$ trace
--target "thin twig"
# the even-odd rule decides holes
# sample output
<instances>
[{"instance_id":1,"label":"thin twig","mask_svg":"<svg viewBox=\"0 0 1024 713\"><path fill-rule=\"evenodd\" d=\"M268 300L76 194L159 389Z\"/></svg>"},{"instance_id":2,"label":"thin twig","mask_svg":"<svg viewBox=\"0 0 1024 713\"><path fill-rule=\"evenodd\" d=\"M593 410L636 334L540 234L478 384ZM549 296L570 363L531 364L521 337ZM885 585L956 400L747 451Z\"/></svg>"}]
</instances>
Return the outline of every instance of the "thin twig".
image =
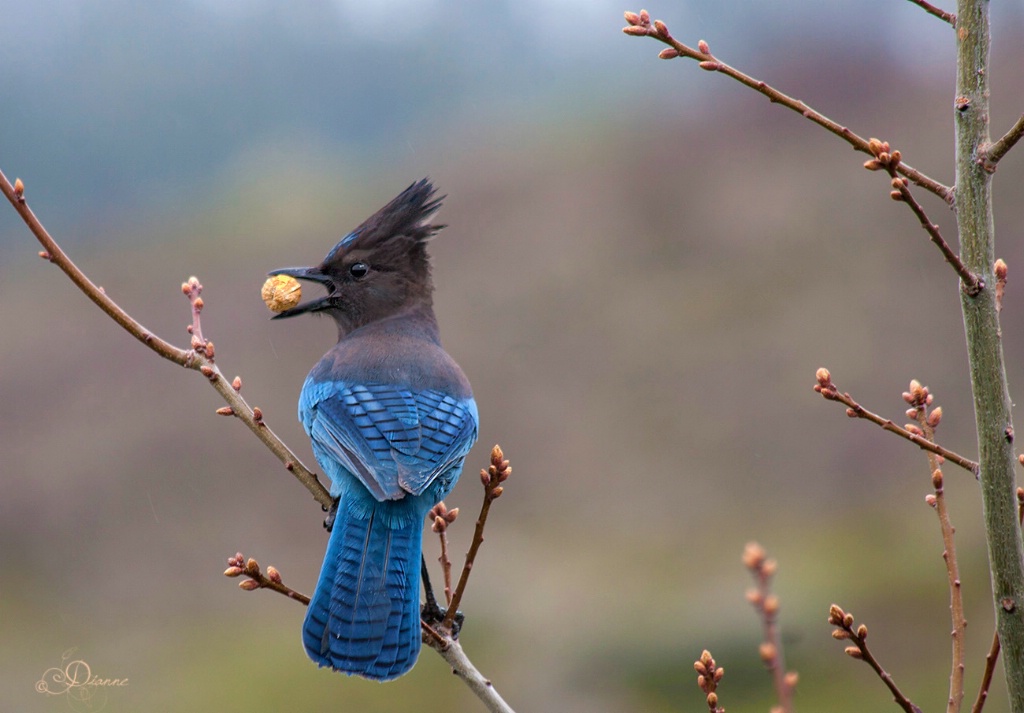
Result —
<instances>
[{"instance_id":1,"label":"thin twig","mask_svg":"<svg viewBox=\"0 0 1024 713\"><path fill-rule=\"evenodd\" d=\"M700 658L694 664L694 669L698 674L697 685L705 695L709 713L725 713L725 709L719 706L719 701L717 689L724 676L724 668L718 666L708 650L704 650Z\"/></svg>"},{"instance_id":2,"label":"thin twig","mask_svg":"<svg viewBox=\"0 0 1024 713\"><path fill-rule=\"evenodd\" d=\"M940 469L933 470L932 480L935 490L933 504L939 519L944 546L943 558L946 565L951 598L950 605L952 628L952 648L949 698L947 705L947 713L959 713L964 696L964 641L966 625L960 579L954 541L954 529L951 523L944 495L942 474ZM932 460L938 457L930 454Z\"/></svg>"},{"instance_id":3,"label":"thin twig","mask_svg":"<svg viewBox=\"0 0 1024 713\"><path fill-rule=\"evenodd\" d=\"M956 529L952 526L945 500L940 456L926 451L934 493L926 497L926 502L935 509L939 520L944 548L942 555L946 566L950 598L952 650L951 657L950 691L947 703L947 713L959 713L964 697L964 643L966 624L954 534ZM908 416L916 419L923 434L930 441L934 441L935 430L940 424L943 413L941 407L930 408L934 398L927 388L915 380L910 383L910 389L902 395L911 408L907 412Z\"/></svg>"},{"instance_id":4,"label":"thin twig","mask_svg":"<svg viewBox=\"0 0 1024 713\"><path fill-rule=\"evenodd\" d=\"M944 11L929 3L924 0L910 0L910 2L917 5L930 14L948 23L955 28L957 23L957 19L955 14Z\"/></svg>"},{"instance_id":5,"label":"thin twig","mask_svg":"<svg viewBox=\"0 0 1024 713\"><path fill-rule=\"evenodd\" d=\"M477 554L484 538L483 534L491 503L503 493L502 483L510 476L511 469L500 447L495 444L490 457L491 464L487 470L481 470L480 476L484 489L483 503L476 524L472 541L465 560L458 584L453 594L444 619L439 627L445 631L450 631L467 584Z\"/></svg>"},{"instance_id":6,"label":"thin twig","mask_svg":"<svg viewBox=\"0 0 1024 713\"><path fill-rule=\"evenodd\" d=\"M248 578L239 583L240 588L250 592L259 589L271 589L307 606L310 602L310 597L294 590L283 583L281 575L275 567L268 565L266 575L262 572L258 562L252 558L246 560L240 552L228 559L228 567L223 574L228 577L236 577L244 575Z\"/></svg>"},{"instance_id":7,"label":"thin twig","mask_svg":"<svg viewBox=\"0 0 1024 713\"><path fill-rule=\"evenodd\" d=\"M978 150L979 160L983 168L991 174L996 170L996 165L1024 135L1024 115L1022 115L1009 131L998 140L987 145L980 146Z\"/></svg>"},{"instance_id":8,"label":"thin twig","mask_svg":"<svg viewBox=\"0 0 1024 713\"><path fill-rule=\"evenodd\" d=\"M627 12L625 16L629 25L622 30L627 34L637 36L649 36L671 47L662 51L659 56L663 59L671 59L681 56L696 60L702 69L719 72L766 96L773 103L777 103L788 108L846 141L856 150L870 154L869 142L846 127L826 117L803 102L785 94L762 81L755 79L723 62L711 54L707 43L702 40L698 43L698 49L694 49L676 40L669 32L664 22L657 20L652 23L646 10L639 13ZM954 191L903 162L898 169L900 174L941 198L950 206L954 202Z\"/></svg>"},{"instance_id":9,"label":"thin twig","mask_svg":"<svg viewBox=\"0 0 1024 713\"><path fill-rule=\"evenodd\" d=\"M449 544L447 536L447 527L455 521L459 512L458 508L448 509L442 500L431 510L428 516L432 531L439 535L440 545L440 553L438 560L442 567L446 605L450 607L452 600L452 580L451 576L452 564L449 553Z\"/></svg>"},{"instance_id":10,"label":"thin twig","mask_svg":"<svg viewBox=\"0 0 1024 713\"><path fill-rule=\"evenodd\" d=\"M921 435L896 425L893 421L884 418L866 409L859 404L847 393L840 393L833 383L827 369L819 369L817 373L817 382L813 389L822 395L825 399L842 403L848 407L846 412L849 417L866 419L886 430L902 437L918 446L958 465L978 477L980 471L978 463L974 462L929 440Z\"/></svg>"},{"instance_id":11,"label":"thin twig","mask_svg":"<svg viewBox=\"0 0 1024 713\"><path fill-rule=\"evenodd\" d=\"M781 638L777 621L778 617L779 603L778 597L771 591L771 581L777 569L776 561L767 557L764 547L755 542L746 544L743 555L743 562L754 578L756 586L747 593L747 599L759 614L762 621L764 638L759 650L760 657L765 664L772 676L779 705L771 709L783 713L791 713L793 693L797 680L797 673L785 671Z\"/></svg>"},{"instance_id":12,"label":"thin twig","mask_svg":"<svg viewBox=\"0 0 1024 713\"><path fill-rule=\"evenodd\" d=\"M862 660L869 664L893 695L895 702L908 713L922 713L920 708L911 702L895 683L893 677L885 671L870 651L866 641L868 631L866 626L862 624L855 630L853 626L855 618L834 603L830 608L828 623L836 627L832 634L837 640L850 640L856 645L847 647L844 652L853 658Z\"/></svg>"},{"instance_id":13,"label":"thin twig","mask_svg":"<svg viewBox=\"0 0 1024 713\"><path fill-rule=\"evenodd\" d=\"M884 169L890 176L893 190L890 195L895 200L903 202L911 209L934 244L939 248L947 262L961 279L965 293L975 298L985 286L984 281L977 275L967 268L957 253L953 251L941 235L939 227L930 220L924 210L911 193L906 180L897 175L902 160L900 151L890 149L889 143L873 138L869 140L869 148L874 158L864 163L864 167L870 170Z\"/></svg>"},{"instance_id":14,"label":"thin twig","mask_svg":"<svg viewBox=\"0 0 1024 713\"><path fill-rule=\"evenodd\" d=\"M308 490L323 507L328 508L333 504L329 493L319 480L265 423L260 410L252 408L221 372L214 362L212 344L203 339L198 324L202 303L196 304L201 286L185 292L192 303L193 323L190 330L193 334L193 348L188 350L180 349L149 331L120 307L76 266L46 230L25 201L23 184L19 180L17 190L0 170L0 189L44 248L40 255L59 267L85 295L127 332L163 358L203 374L227 403L230 410L219 413L237 416ZM182 287L191 287L191 280Z\"/></svg>"}]
</instances>

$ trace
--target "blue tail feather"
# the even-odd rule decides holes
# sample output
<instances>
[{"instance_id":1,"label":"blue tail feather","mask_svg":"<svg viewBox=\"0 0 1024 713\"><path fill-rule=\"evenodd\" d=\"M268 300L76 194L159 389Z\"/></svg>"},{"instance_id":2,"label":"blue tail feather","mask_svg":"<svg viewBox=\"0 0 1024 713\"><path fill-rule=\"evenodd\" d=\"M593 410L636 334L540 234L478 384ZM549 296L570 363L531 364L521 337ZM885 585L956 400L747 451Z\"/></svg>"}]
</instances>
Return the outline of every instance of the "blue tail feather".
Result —
<instances>
[{"instance_id":1,"label":"blue tail feather","mask_svg":"<svg viewBox=\"0 0 1024 713\"><path fill-rule=\"evenodd\" d=\"M308 609L303 629L303 642L308 655L321 666L382 681L399 677L413 666L419 653L421 638L419 619L419 574L421 559L423 514L410 518L408 512L396 517L392 510L400 508L408 511L406 502L378 502L371 507L348 507L343 497L330 539L320 577Z\"/></svg>"}]
</instances>

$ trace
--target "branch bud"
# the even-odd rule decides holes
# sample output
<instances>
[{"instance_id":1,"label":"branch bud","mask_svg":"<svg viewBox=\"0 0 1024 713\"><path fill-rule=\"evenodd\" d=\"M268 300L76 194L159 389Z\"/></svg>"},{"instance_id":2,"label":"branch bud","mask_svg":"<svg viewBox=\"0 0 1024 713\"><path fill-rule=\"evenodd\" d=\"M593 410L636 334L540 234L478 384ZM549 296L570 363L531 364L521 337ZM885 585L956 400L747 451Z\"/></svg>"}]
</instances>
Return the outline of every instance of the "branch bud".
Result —
<instances>
[{"instance_id":1,"label":"branch bud","mask_svg":"<svg viewBox=\"0 0 1024 713\"><path fill-rule=\"evenodd\" d=\"M863 655L859 648L855 646L851 646L844 649L844 653L845 653L852 658L859 659L863 659Z\"/></svg>"},{"instance_id":2,"label":"branch bud","mask_svg":"<svg viewBox=\"0 0 1024 713\"><path fill-rule=\"evenodd\" d=\"M768 642L762 642L759 647L759 655L762 661L766 663L772 662L777 657L777 648L772 644Z\"/></svg>"},{"instance_id":3,"label":"branch bud","mask_svg":"<svg viewBox=\"0 0 1024 713\"><path fill-rule=\"evenodd\" d=\"M234 415L234 411L232 407L227 406L216 409L216 414L226 416L230 416Z\"/></svg>"},{"instance_id":4,"label":"branch bud","mask_svg":"<svg viewBox=\"0 0 1024 713\"><path fill-rule=\"evenodd\" d=\"M867 636L868 632L866 625L862 624L858 628L856 633L861 640L865 640Z\"/></svg>"},{"instance_id":5,"label":"branch bud","mask_svg":"<svg viewBox=\"0 0 1024 713\"><path fill-rule=\"evenodd\" d=\"M698 67L707 71L716 71L721 68L721 64L715 61L700 61Z\"/></svg>"},{"instance_id":6,"label":"branch bud","mask_svg":"<svg viewBox=\"0 0 1024 713\"><path fill-rule=\"evenodd\" d=\"M235 566L230 566L224 571L224 575L228 577L236 577L241 575L243 571L241 567Z\"/></svg>"},{"instance_id":7,"label":"branch bud","mask_svg":"<svg viewBox=\"0 0 1024 713\"><path fill-rule=\"evenodd\" d=\"M930 507L935 508L937 505L937 499L935 495L929 492L925 497L926 504Z\"/></svg>"},{"instance_id":8,"label":"branch bud","mask_svg":"<svg viewBox=\"0 0 1024 713\"><path fill-rule=\"evenodd\" d=\"M706 55L710 55L710 48L708 44L705 40L701 39L698 43L697 47L700 52Z\"/></svg>"},{"instance_id":9,"label":"branch bud","mask_svg":"<svg viewBox=\"0 0 1024 713\"><path fill-rule=\"evenodd\" d=\"M669 36L669 32L667 27L663 21L659 20L655 20L654 25L655 30L659 36L667 38Z\"/></svg>"},{"instance_id":10,"label":"branch bud","mask_svg":"<svg viewBox=\"0 0 1024 713\"><path fill-rule=\"evenodd\" d=\"M260 584L256 580L247 579L239 583L240 588L246 591L254 591L260 588Z\"/></svg>"},{"instance_id":11,"label":"branch bud","mask_svg":"<svg viewBox=\"0 0 1024 713\"><path fill-rule=\"evenodd\" d=\"M679 52L673 48L667 48L662 50L659 54L659 58L665 60L677 58L679 56Z\"/></svg>"},{"instance_id":12,"label":"branch bud","mask_svg":"<svg viewBox=\"0 0 1024 713\"><path fill-rule=\"evenodd\" d=\"M624 12L624 17L628 24L634 26L640 24L640 17L637 13L629 11Z\"/></svg>"},{"instance_id":13,"label":"branch bud","mask_svg":"<svg viewBox=\"0 0 1024 713\"><path fill-rule=\"evenodd\" d=\"M937 406L929 414L926 422L932 429L936 428L940 423L943 415L942 406Z\"/></svg>"},{"instance_id":14,"label":"branch bud","mask_svg":"<svg viewBox=\"0 0 1024 713\"><path fill-rule=\"evenodd\" d=\"M870 138L868 142L868 148L871 154L877 158L883 151L883 143L876 138Z\"/></svg>"},{"instance_id":15,"label":"branch bud","mask_svg":"<svg viewBox=\"0 0 1024 713\"><path fill-rule=\"evenodd\" d=\"M994 267L994 273L997 280L1005 281L1007 279L1008 269L1007 263L1002 258L995 260Z\"/></svg>"},{"instance_id":16,"label":"branch bud","mask_svg":"<svg viewBox=\"0 0 1024 713\"><path fill-rule=\"evenodd\" d=\"M766 553L764 549L759 543L752 541L745 546L742 559L744 566L752 570L760 568L763 564L766 558Z\"/></svg>"},{"instance_id":17,"label":"branch bud","mask_svg":"<svg viewBox=\"0 0 1024 713\"><path fill-rule=\"evenodd\" d=\"M280 584L282 583L282 578L278 570L273 565L268 565L266 574L267 574L268 579L275 583Z\"/></svg>"},{"instance_id":18,"label":"branch bud","mask_svg":"<svg viewBox=\"0 0 1024 713\"><path fill-rule=\"evenodd\" d=\"M240 392L242 386L242 382L239 376L236 376L232 382L232 387L236 392Z\"/></svg>"},{"instance_id":19,"label":"branch bud","mask_svg":"<svg viewBox=\"0 0 1024 713\"><path fill-rule=\"evenodd\" d=\"M623 28L623 32L626 34L636 36L645 36L650 33L647 28L639 25L631 25Z\"/></svg>"},{"instance_id":20,"label":"branch bud","mask_svg":"<svg viewBox=\"0 0 1024 713\"><path fill-rule=\"evenodd\" d=\"M16 178L13 186L15 195L19 200L23 199L24 191L24 185L22 179Z\"/></svg>"}]
</instances>

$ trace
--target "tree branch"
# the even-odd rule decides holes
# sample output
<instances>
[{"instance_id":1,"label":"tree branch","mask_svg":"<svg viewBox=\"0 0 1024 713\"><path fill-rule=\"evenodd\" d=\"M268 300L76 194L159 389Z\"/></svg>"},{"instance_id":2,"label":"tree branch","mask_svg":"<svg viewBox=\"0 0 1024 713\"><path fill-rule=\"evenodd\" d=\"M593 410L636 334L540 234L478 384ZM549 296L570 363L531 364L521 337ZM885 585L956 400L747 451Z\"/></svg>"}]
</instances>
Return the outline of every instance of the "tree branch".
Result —
<instances>
[{"instance_id":1,"label":"tree branch","mask_svg":"<svg viewBox=\"0 0 1024 713\"><path fill-rule=\"evenodd\" d=\"M868 631L866 626L862 623L857 629L853 629L854 619L852 614L846 613L839 605L834 604L830 606L829 623L835 627L832 634L836 640L850 640L856 645L847 647L844 652L852 658L865 661L870 666L889 689L898 705L907 713L922 713L921 709L913 703L899 688L890 673L886 672L872 654L866 642Z\"/></svg>"},{"instance_id":2,"label":"tree branch","mask_svg":"<svg viewBox=\"0 0 1024 713\"><path fill-rule=\"evenodd\" d=\"M1024 713L1024 548L1016 512L1012 408L1008 387L994 290L984 289L976 296L960 293L974 400L985 527L998 634L1002 650L1011 713ZM995 241L990 174L978 159L979 149L990 142L989 77L990 20L988 0L958 0L956 99L954 105L957 210L956 215L960 238L961 257L966 266L988 283L993 282Z\"/></svg>"},{"instance_id":3,"label":"tree branch","mask_svg":"<svg viewBox=\"0 0 1024 713\"><path fill-rule=\"evenodd\" d=\"M987 172L992 173L996 170L996 165L1024 135L1024 115L1022 115L1014 125L1005 135L995 142L987 145L979 146L979 159L983 167Z\"/></svg>"},{"instance_id":4,"label":"tree branch","mask_svg":"<svg viewBox=\"0 0 1024 713\"><path fill-rule=\"evenodd\" d=\"M513 709L507 704L494 687L490 680L483 676L475 667L466 655L459 642L455 639L445 638L443 648L434 638L427 638L427 644L439 653L442 657L451 667L454 674L464 681L467 685L492 713L514 713Z\"/></svg>"},{"instance_id":5,"label":"tree branch","mask_svg":"<svg viewBox=\"0 0 1024 713\"><path fill-rule=\"evenodd\" d=\"M949 590L952 628L952 642L950 688L947 704L947 713L959 713L964 696L964 678L965 664L964 643L966 625L960 576L954 536L955 530L950 519L943 489L942 458L931 452L926 452L934 491L925 500L935 510L939 520L944 548L942 555L946 566ZM927 387L923 387L917 381L912 381L908 392L903 396L911 407L907 412L908 416L916 419L926 439L934 442L936 429L940 425L943 413L939 406L930 409L933 399Z\"/></svg>"},{"instance_id":6,"label":"tree branch","mask_svg":"<svg viewBox=\"0 0 1024 713\"><path fill-rule=\"evenodd\" d=\"M627 34L637 36L649 36L669 46L658 55L663 59L673 59L681 56L696 60L703 70L719 72L764 95L772 102L786 107L846 141L856 150L870 154L869 142L849 129L826 117L802 102L783 93L762 81L753 78L723 62L712 55L706 41L702 40L698 43L698 49L694 49L676 40L669 32L664 22L657 20L652 23L646 10L639 13L625 12L625 18L629 25L622 30ZM901 162L899 173L944 200L948 205L952 205L954 200L953 190L906 164Z\"/></svg>"},{"instance_id":7,"label":"tree branch","mask_svg":"<svg viewBox=\"0 0 1024 713\"><path fill-rule=\"evenodd\" d=\"M864 408L847 393L840 393L835 386L827 369L818 369L814 390L822 395L827 400L839 402L848 407L846 412L849 417L866 419L886 430L907 439L918 446L962 467L978 477L979 471L978 464L925 438L923 434L896 425L893 421L884 418Z\"/></svg>"},{"instance_id":8,"label":"tree branch","mask_svg":"<svg viewBox=\"0 0 1024 713\"><path fill-rule=\"evenodd\" d=\"M942 10L931 4L925 0L909 0L914 4L920 7L930 14L948 23L955 28L957 23L956 15Z\"/></svg>"},{"instance_id":9,"label":"tree branch","mask_svg":"<svg viewBox=\"0 0 1024 713\"><path fill-rule=\"evenodd\" d=\"M743 555L743 562L755 580L755 588L747 591L747 599L761 617L764 638L759 648L759 656L771 674L779 705L771 707L775 713L792 713L793 708L792 701L794 691L798 678L796 672L785 670L781 637L777 621L779 606L779 599L771 590L771 581L777 569L777 561L768 557L764 549L758 542L751 542L746 545Z\"/></svg>"},{"instance_id":10,"label":"tree branch","mask_svg":"<svg viewBox=\"0 0 1024 713\"><path fill-rule=\"evenodd\" d=\"M889 196L894 200L903 202L911 209L934 244L939 248L948 264L952 267L962 281L964 290L971 296L976 296L985 286L983 281L966 267L960 258L942 237L938 226L930 221L924 210L911 193L906 180L897 175L901 161L901 154L899 150L891 150L889 143L873 138L869 140L869 148L874 158L864 163L866 169L875 171L884 169L890 176L893 190Z\"/></svg>"},{"instance_id":11,"label":"tree branch","mask_svg":"<svg viewBox=\"0 0 1024 713\"><path fill-rule=\"evenodd\" d=\"M450 631L467 584L477 554L484 539L483 534L491 504L502 494L504 488L501 484L511 475L511 468L500 447L495 444L490 457L491 464L487 470L481 470L480 476L484 489L483 503L476 524L473 536L457 586L448 603L447 612L439 627L445 631Z\"/></svg>"},{"instance_id":12,"label":"tree branch","mask_svg":"<svg viewBox=\"0 0 1024 713\"><path fill-rule=\"evenodd\" d=\"M44 248L40 256L58 266L85 295L127 332L163 358L202 374L225 400L230 411L219 410L221 414L237 416L312 495L324 508L329 508L333 502L328 491L318 479L266 424L260 409L251 407L240 394L241 382L237 378L231 382L226 379L214 361L213 345L202 337L198 319L203 306L200 296L201 286L194 277L183 285L183 290L192 303L192 349L186 350L178 348L148 330L114 302L103 289L94 284L71 260L47 231L29 207L24 196L24 187L19 178L14 187L0 170L0 189Z\"/></svg>"}]
</instances>

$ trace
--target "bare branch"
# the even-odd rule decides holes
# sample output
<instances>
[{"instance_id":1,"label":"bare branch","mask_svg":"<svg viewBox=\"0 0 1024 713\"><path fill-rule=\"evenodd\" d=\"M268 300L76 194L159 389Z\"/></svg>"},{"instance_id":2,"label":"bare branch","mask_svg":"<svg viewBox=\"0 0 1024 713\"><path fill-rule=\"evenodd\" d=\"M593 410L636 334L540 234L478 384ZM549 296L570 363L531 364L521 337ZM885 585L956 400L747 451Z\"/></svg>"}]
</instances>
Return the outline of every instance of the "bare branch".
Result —
<instances>
[{"instance_id":1,"label":"bare branch","mask_svg":"<svg viewBox=\"0 0 1024 713\"><path fill-rule=\"evenodd\" d=\"M769 558L761 545L755 542L746 544L743 555L743 562L754 578L756 587L747 592L747 599L761 617L764 638L759 650L760 657L771 674L779 704L771 709L780 713L793 713L792 699L798 677L795 671L785 672L781 638L777 621L779 606L779 599L771 590L771 581L777 569L777 561Z\"/></svg>"},{"instance_id":2,"label":"bare branch","mask_svg":"<svg viewBox=\"0 0 1024 713\"><path fill-rule=\"evenodd\" d=\"M431 637L427 639L427 644L438 652L451 667L454 674L461 678L474 693L487 707L493 713L514 713L513 709L507 704L494 687L490 680L483 676L475 667L467 656L457 640L445 638L443 648Z\"/></svg>"},{"instance_id":3,"label":"bare branch","mask_svg":"<svg viewBox=\"0 0 1024 713\"><path fill-rule=\"evenodd\" d=\"M456 520L460 510L456 508L449 510L442 500L428 513L428 520L431 524L431 530L439 535L440 553L438 560L442 567L446 607L451 605L453 595L451 574L452 564L449 553L449 544L447 536L447 527Z\"/></svg>"},{"instance_id":4,"label":"bare branch","mask_svg":"<svg viewBox=\"0 0 1024 713\"><path fill-rule=\"evenodd\" d=\"M833 638L840 640L850 640L856 645L845 648L845 653L853 658L865 661L876 673L889 689L898 705L908 713L922 713L920 708L911 702L895 683L892 675L885 671L870 651L866 641L868 632L867 627L863 624L854 629L854 617L834 603L830 608L830 612L828 622L835 627L832 634Z\"/></svg>"},{"instance_id":5,"label":"bare branch","mask_svg":"<svg viewBox=\"0 0 1024 713\"><path fill-rule=\"evenodd\" d=\"M724 668L717 666L716 662L708 650L704 650L700 658L694 664L694 668L698 675L697 683L702 692L706 694L706 702L709 713L725 713L725 709L719 706L719 700L717 692L717 688L724 676Z\"/></svg>"},{"instance_id":6,"label":"bare branch","mask_svg":"<svg viewBox=\"0 0 1024 713\"><path fill-rule=\"evenodd\" d=\"M476 524L473 538L457 586L448 604L447 612L440 626L443 631L450 631L467 584L477 554L484 538L483 534L491 503L503 493L502 483L511 475L509 461L505 459L501 447L495 444L491 454L491 464L487 470L481 470L480 476L484 489L483 503Z\"/></svg>"},{"instance_id":7,"label":"bare branch","mask_svg":"<svg viewBox=\"0 0 1024 713\"><path fill-rule=\"evenodd\" d=\"M895 200L906 203L918 219L922 227L928 234L934 244L939 248L948 264L952 267L960 278L965 292L972 297L976 297L985 286L984 281L968 269L960 258L942 237L938 226L930 221L924 210L911 193L905 179L898 176L899 167L902 162L900 150L891 150L889 143L872 138L868 140L869 148L874 158L864 163L864 167L871 171L883 169L889 173L893 190L889 195Z\"/></svg>"},{"instance_id":8,"label":"bare branch","mask_svg":"<svg viewBox=\"0 0 1024 713\"><path fill-rule=\"evenodd\" d=\"M956 15L942 10L931 4L925 0L909 0L914 4L920 7L930 14L948 23L955 28L957 21Z\"/></svg>"},{"instance_id":9,"label":"bare branch","mask_svg":"<svg viewBox=\"0 0 1024 713\"><path fill-rule=\"evenodd\" d=\"M211 384L228 404L230 414L239 418L257 437L313 495L323 507L329 508L333 502L328 491L318 479L265 423L260 409L251 407L240 394L240 381L238 390L223 375L214 362L212 343L203 339L199 325L199 314L203 307L200 296L201 286L194 277L182 286L192 305L192 323L189 329L192 334L193 348L188 350L178 348L149 331L114 302L103 289L94 284L71 260L51 236L28 206L24 196L24 186L19 178L14 187L0 170L0 189L44 248L40 255L59 267L86 296L126 331L160 356L181 366L200 372Z\"/></svg>"},{"instance_id":10,"label":"bare branch","mask_svg":"<svg viewBox=\"0 0 1024 713\"><path fill-rule=\"evenodd\" d=\"M832 382L828 369L819 369L814 390L822 395L825 399L838 402L847 406L847 415L852 418L861 418L871 421L885 430L900 436L924 449L956 464L978 477L980 471L978 463L974 462L929 440L921 434L896 425L893 421L884 418L866 409L859 404L847 393L840 393Z\"/></svg>"},{"instance_id":11,"label":"bare branch","mask_svg":"<svg viewBox=\"0 0 1024 713\"><path fill-rule=\"evenodd\" d=\"M649 15L644 11L639 14L630 12L624 13L629 26L622 29L626 34L637 36L649 36L669 46L658 55L663 59L671 59L682 56L697 61L702 69L722 73L767 97L773 103L777 103L788 108L846 141L856 150L870 154L869 142L846 127L826 117L802 102L783 93L762 81L753 78L723 62L712 55L707 43L702 40L698 43L698 49L694 49L676 40L662 21L656 20L652 25ZM954 197L953 190L902 162L898 170L900 174L941 198L949 205L953 205Z\"/></svg>"},{"instance_id":12,"label":"bare branch","mask_svg":"<svg viewBox=\"0 0 1024 713\"><path fill-rule=\"evenodd\" d=\"M984 169L990 173L996 171L996 165L1024 135L1024 115L1022 115L1010 130L998 140L986 146L980 146L978 151L981 164Z\"/></svg>"},{"instance_id":13,"label":"bare branch","mask_svg":"<svg viewBox=\"0 0 1024 713\"><path fill-rule=\"evenodd\" d=\"M263 573L257 561L253 558L245 559L240 551L228 559L228 567L223 574L228 577L236 577L244 575L248 578L239 583L239 587L249 592L264 588L273 590L307 606L310 601L310 597L294 590L283 583L282 578L278 570L272 566L267 566L267 574Z\"/></svg>"}]
</instances>

